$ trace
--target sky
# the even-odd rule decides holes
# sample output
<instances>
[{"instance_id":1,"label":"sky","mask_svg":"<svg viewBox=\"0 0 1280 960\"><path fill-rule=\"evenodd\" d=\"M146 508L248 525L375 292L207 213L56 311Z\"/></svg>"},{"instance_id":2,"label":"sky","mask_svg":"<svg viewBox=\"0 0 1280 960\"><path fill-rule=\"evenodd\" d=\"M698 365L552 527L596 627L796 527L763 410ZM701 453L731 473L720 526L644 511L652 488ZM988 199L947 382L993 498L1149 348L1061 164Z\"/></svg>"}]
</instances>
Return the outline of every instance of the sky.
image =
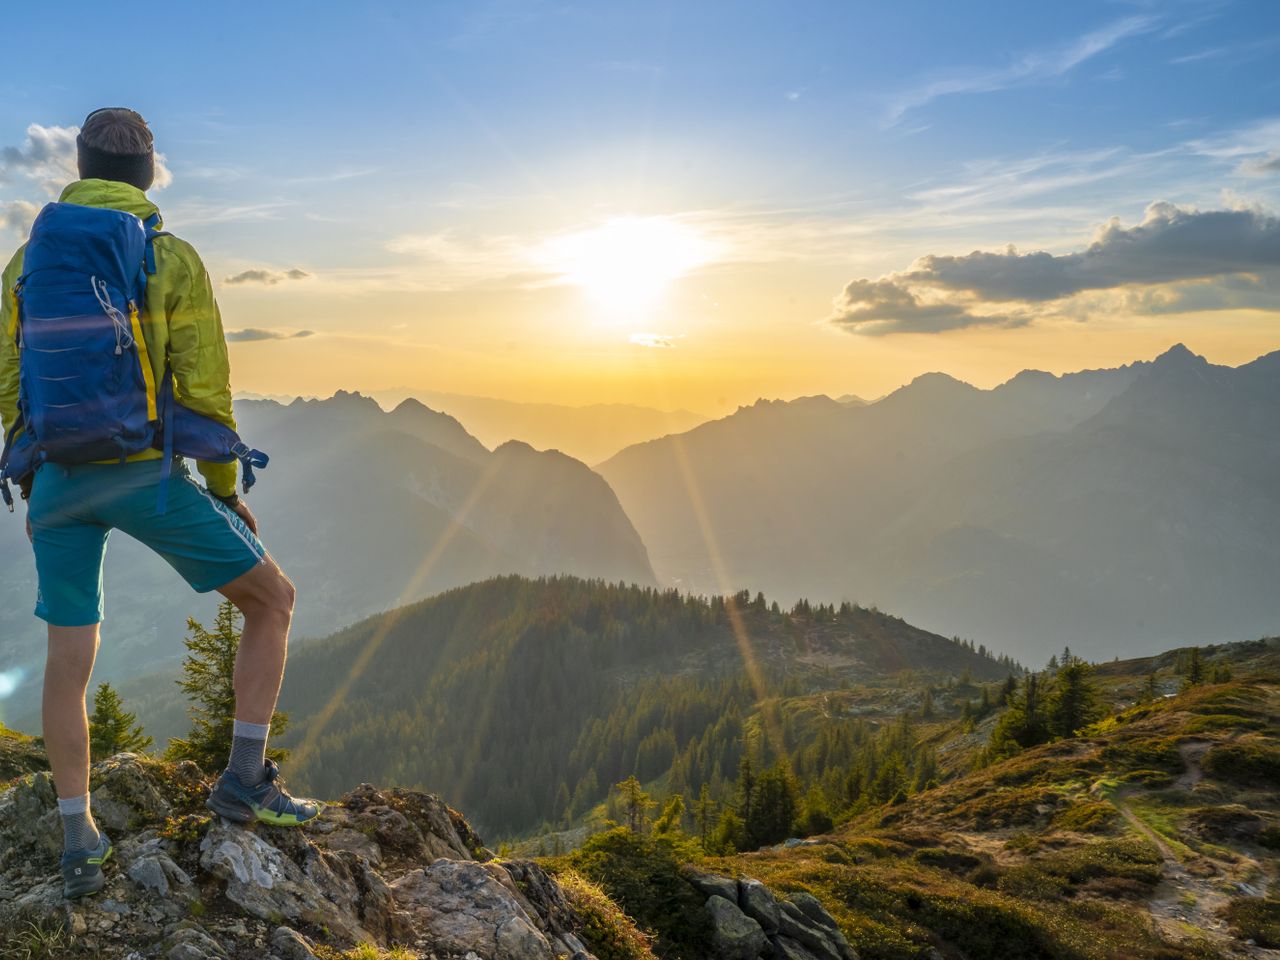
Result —
<instances>
[{"instance_id":1,"label":"sky","mask_svg":"<svg viewBox=\"0 0 1280 960\"><path fill-rule=\"evenodd\" d=\"M131 105L150 121L163 157L161 186L151 192L171 231L197 245L213 279L231 341L234 389L274 395L416 389L560 403L630 402L717 415L756 398L851 393L872 399L927 371L941 370L986 388L1028 367L1060 372L1151 358L1179 340L1215 362L1237 364L1280 347L1280 2L1215 0L1168 2L644 2L172 3L149 17L104 14L102 4L46 2L7 10L6 65L0 91L0 242L16 248L36 211L74 177L74 129L94 107Z\"/></svg>"}]
</instances>

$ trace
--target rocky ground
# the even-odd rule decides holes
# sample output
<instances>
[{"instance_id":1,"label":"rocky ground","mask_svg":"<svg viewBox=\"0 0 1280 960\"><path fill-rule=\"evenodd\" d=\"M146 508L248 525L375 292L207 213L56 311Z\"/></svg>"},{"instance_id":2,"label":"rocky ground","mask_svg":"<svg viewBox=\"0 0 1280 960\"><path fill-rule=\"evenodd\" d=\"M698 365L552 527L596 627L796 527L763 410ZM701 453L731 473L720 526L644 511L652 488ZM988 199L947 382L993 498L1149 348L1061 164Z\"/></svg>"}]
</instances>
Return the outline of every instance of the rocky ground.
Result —
<instances>
[{"instance_id":1,"label":"rocky ground","mask_svg":"<svg viewBox=\"0 0 1280 960\"><path fill-rule=\"evenodd\" d=\"M473 960L618 960L653 957L646 938L614 904L568 890L531 860L495 858L459 814L434 795L399 789L382 791L365 784L328 806L320 820L302 829L241 826L207 814L203 806L209 784L196 767L123 753L93 766L91 785L94 816L116 845L103 892L76 902L64 901L57 867L62 831L49 774L30 772L0 790L0 958L20 960L91 957L109 960L366 960L458 957ZM780 898L758 881L690 872L686 881L706 899L705 917L718 960L858 960L831 917L813 897Z\"/></svg>"}]
</instances>

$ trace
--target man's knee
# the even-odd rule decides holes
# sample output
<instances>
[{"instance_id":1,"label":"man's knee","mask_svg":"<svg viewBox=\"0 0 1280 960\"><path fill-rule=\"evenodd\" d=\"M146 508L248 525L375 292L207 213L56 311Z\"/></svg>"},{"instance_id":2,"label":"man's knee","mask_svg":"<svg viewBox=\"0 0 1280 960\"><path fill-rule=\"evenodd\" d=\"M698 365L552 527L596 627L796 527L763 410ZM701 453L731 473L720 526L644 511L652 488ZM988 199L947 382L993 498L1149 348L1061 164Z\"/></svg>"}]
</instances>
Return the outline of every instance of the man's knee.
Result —
<instances>
[{"instance_id":1,"label":"man's knee","mask_svg":"<svg viewBox=\"0 0 1280 960\"><path fill-rule=\"evenodd\" d=\"M237 606L247 619L266 618L285 621L286 625L291 619L296 597L296 589L290 579L273 562L268 561L232 583L221 591Z\"/></svg>"}]
</instances>

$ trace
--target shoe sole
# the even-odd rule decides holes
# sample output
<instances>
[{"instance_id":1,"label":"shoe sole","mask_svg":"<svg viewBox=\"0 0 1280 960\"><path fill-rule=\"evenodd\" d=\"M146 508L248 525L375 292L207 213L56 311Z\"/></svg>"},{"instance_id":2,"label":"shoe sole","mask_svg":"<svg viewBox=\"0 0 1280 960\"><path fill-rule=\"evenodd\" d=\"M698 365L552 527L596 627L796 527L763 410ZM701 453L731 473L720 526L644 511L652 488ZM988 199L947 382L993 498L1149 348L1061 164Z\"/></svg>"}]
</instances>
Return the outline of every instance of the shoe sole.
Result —
<instances>
[{"instance_id":1,"label":"shoe sole","mask_svg":"<svg viewBox=\"0 0 1280 960\"><path fill-rule=\"evenodd\" d=\"M242 824L252 822L255 818L252 811L245 805L239 802L230 803L221 801L214 792L206 801L206 808L225 818Z\"/></svg>"},{"instance_id":2,"label":"shoe sole","mask_svg":"<svg viewBox=\"0 0 1280 960\"><path fill-rule=\"evenodd\" d=\"M272 826L289 827L302 826L318 818L325 807L319 804L315 816L301 821L296 814L277 814L262 808L253 808L239 801L228 802L221 800L214 792L206 801L206 808L229 820L243 824L254 822L261 822Z\"/></svg>"},{"instance_id":3,"label":"shoe sole","mask_svg":"<svg viewBox=\"0 0 1280 960\"><path fill-rule=\"evenodd\" d=\"M100 868L98 874L82 888L71 888L64 883L64 899L76 899L97 893L105 886L105 876L101 868L110 859L114 848L110 845L105 854L97 864Z\"/></svg>"}]
</instances>

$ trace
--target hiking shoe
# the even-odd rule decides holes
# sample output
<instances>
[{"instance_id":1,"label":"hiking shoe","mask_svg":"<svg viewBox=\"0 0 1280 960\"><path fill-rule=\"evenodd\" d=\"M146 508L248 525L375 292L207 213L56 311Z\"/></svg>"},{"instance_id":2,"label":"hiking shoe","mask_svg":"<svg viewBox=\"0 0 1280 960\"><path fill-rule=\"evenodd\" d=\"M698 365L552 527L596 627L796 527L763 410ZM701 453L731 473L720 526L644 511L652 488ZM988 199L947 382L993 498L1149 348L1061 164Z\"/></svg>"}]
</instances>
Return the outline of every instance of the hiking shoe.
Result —
<instances>
[{"instance_id":1,"label":"hiking shoe","mask_svg":"<svg viewBox=\"0 0 1280 960\"><path fill-rule=\"evenodd\" d=\"M98 845L92 849L64 853L61 859L61 867L64 883L64 898L75 898L98 892L106 884L102 867L113 851L112 845L105 833L101 833Z\"/></svg>"},{"instance_id":2,"label":"hiking shoe","mask_svg":"<svg viewBox=\"0 0 1280 960\"><path fill-rule=\"evenodd\" d=\"M247 787L228 769L223 772L206 802L207 808L228 819L247 824L255 820L277 826L298 826L317 818L324 806L316 801L295 799L283 789L278 766L274 761L265 760L265 778L257 786Z\"/></svg>"}]
</instances>

